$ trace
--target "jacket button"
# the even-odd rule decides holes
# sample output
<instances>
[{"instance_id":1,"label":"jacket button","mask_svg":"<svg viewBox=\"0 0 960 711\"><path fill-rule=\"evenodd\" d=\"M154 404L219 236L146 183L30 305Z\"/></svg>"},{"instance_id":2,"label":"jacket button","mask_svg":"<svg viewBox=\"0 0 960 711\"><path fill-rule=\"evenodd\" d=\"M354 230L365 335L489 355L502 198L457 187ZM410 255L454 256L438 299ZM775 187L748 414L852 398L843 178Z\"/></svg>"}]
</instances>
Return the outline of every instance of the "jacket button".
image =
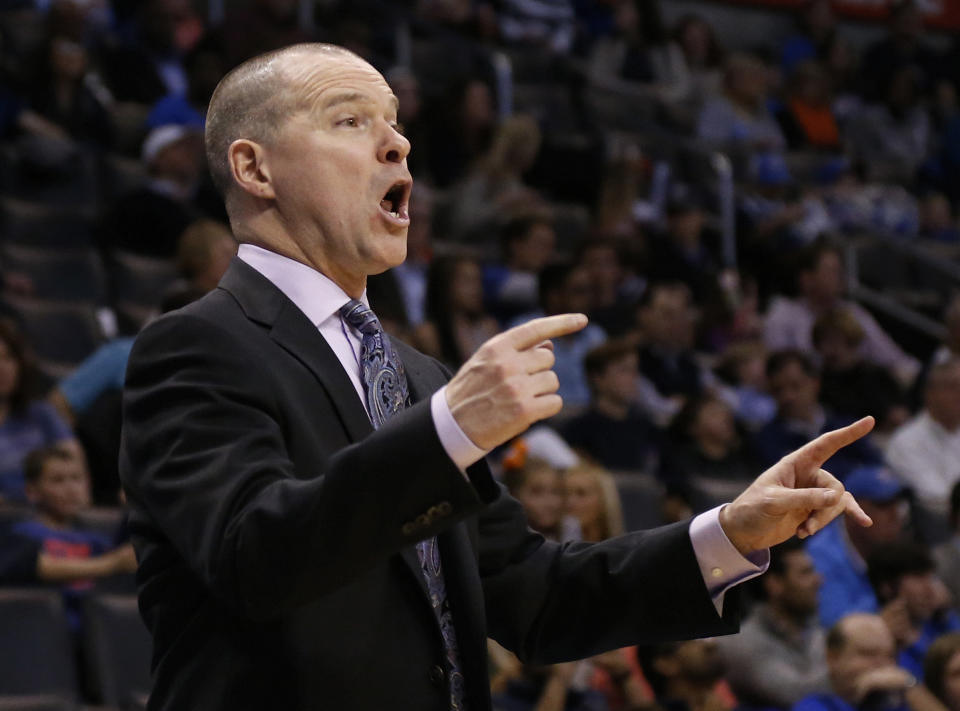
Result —
<instances>
[{"instance_id":1,"label":"jacket button","mask_svg":"<svg viewBox=\"0 0 960 711\"><path fill-rule=\"evenodd\" d=\"M443 668L439 665L434 665L430 671L429 677L431 682L436 686L440 686L444 683L446 674Z\"/></svg>"}]
</instances>

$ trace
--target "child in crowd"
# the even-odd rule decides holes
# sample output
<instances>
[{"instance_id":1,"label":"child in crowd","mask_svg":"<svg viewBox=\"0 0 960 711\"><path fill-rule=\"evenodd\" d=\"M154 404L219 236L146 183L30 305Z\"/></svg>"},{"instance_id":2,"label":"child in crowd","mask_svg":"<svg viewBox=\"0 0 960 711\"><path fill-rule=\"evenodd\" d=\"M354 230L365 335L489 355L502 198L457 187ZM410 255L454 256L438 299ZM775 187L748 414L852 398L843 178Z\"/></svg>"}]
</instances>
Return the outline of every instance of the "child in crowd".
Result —
<instances>
[{"instance_id":1,"label":"child in crowd","mask_svg":"<svg viewBox=\"0 0 960 711\"><path fill-rule=\"evenodd\" d=\"M82 463L68 451L54 446L32 451L25 460L26 494L35 509L34 517L11 524L8 534L0 536L0 583L48 583L62 586L69 621L74 631L80 630L81 618L80 606L84 595L93 588L95 579L124 574L132 574L136 569L136 561L132 547L129 543L118 546L105 535L76 526L76 517L90 502L90 482Z\"/></svg>"},{"instance_id":2,"label":"child in crowd","mask_svg":"<svg viewBox=\"0 0 960 711\"><path fill-rule=\"evenodd\" d=\"M580 539L579 525L574 517L564 514L565 495L563 477L560 471L545 460L528 455L528 444L520 438L509 448L503 460L503 482L510 492L523 506L530 526L550 540L563 541Z\"/></svg>"}]
</instances>

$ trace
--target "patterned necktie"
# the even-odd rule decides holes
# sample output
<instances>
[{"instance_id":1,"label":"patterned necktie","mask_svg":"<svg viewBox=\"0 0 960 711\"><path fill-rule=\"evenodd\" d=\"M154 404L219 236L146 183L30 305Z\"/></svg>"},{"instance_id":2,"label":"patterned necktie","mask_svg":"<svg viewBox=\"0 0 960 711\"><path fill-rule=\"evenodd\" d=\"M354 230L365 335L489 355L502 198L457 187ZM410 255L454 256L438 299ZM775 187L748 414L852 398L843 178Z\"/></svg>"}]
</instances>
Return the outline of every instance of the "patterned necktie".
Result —
<instances>
[{"instance_id":1,"label":"patterned necktie","mask_svg":"<svg viewBox=\"0 0 960 711\"><path fill-rule=\"evenodd\" d=\"M409 404L409 393L404 367L393 348L377 317L369 307L357 300L351 300L340 309L340 316L362 336L359 360L370 419L374 428L379 428L384 422ZM458 646L447 596L436 536L416 543L416 548L422 571L426 581L432 607L440 627L448 663L448 673L452 711L466 711L464 680L460 664Z\"/></svg>"}]
</instances>

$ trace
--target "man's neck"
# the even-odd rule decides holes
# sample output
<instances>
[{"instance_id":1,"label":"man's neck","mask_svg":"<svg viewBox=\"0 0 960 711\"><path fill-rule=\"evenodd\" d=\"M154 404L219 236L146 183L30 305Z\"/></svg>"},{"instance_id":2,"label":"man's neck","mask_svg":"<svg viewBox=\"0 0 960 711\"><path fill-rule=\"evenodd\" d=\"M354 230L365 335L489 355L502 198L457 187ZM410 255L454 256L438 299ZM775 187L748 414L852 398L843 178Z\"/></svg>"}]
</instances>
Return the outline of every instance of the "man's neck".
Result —
<instances>
[{"instance_id":1,"label":"man's neck","mask_svg":"<svg viewBox=\"0 0 960 711\"><path fill-rule=\"evenodd\" d=\"M726 458L729 453L731 448L729 444L725 442L717 440L706 439L697 441L697 445L702 454L711 460L717 461Z\"/></svg>"},{"instance_id":2,"label":"man's neck","mask_svg":"<svg viewBox=\"0 0 960 711\"><path fill-rule=\"evenodd\" d=\"M56 530L63 530L68 528L71 522L52 515L49 511L39 510L37 516L37 517L42 524L48 528Z\"/></svg>"},{"instance_id":3,"label":"man's neck","mask_svg":"<svg viewBox=\"0 0 960 711\"><path fill-rule=\"evenodd\" d=\"M770 617L778 629L782 632L785 637L791 638L799 636L805 629L810 616L806 615L799 615L773 600L767 604L767 610Z\"/></svg>"}]
</instances>

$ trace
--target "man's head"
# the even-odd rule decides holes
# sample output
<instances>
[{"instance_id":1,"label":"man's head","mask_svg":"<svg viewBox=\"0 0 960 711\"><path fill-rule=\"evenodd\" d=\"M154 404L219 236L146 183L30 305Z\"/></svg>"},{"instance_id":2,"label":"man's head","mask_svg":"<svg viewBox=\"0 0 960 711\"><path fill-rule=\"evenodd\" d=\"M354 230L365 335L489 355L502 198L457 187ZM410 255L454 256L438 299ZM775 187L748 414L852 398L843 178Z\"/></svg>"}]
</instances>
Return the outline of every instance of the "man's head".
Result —
<instances>
[{"instance_id":1,"label":"man's head","mask_svg":"<svg viewBox=\"0 0 960 711\"><path fill-rule=\"evenodd\" d=\"M635 400L639 379L639 364L635 345L631 341L623 339L612 339L594 348L584 357L584 368L594 401L601 400L611 401L623 407L627 407Z\"/></svg>"},{"instance_id":2,"label":"man's head","mask_svg":"<svg viewBox=\"0 0 960 711\"><path fill-rule=\"evenodd\" d=\"M823 309L833 307L843 294L843 262L839 250L828 242L819 240L805 249L801 255L797 276L797 285L801 296L809 301L818 309Z\"/></svg>"},{"instance_id":3,"label":"man's head","mask_svg":"<svg viewBox=\"0 0 960 711\"><path fill-rule=\"evenodd\" d=\"M826 640L829 675L834 692L842 698L852 703L856 701L858 680L865 673L878 669L895 665L895 645L894 640L884 620L877 615L860 613L845 616L830 629Z\"/></svg>"},{"instance_id":4,"label":"man's head","mask_svg":"<svg viewBox=\"0 0 960 711\"><path fill-rule=\"evenodd\" d=\"M539 299L542 310L548 315L570 312L577 313L586 313L592 308L592 292L589 273L582 265L570 263L561 263L548 266L541 272L539 280Z\"/></svg>"},{"instance_id":5,"label":"man's head","mask_svg":"<svg viewBox=\"0 0 960 711\"><path fill-rule=\"evenodd\" d=\"M551 215L540 211L512 216L502 228L501 237L505 262L510 268L520 271L538 273L548 264L552 257L556 241L556 236Z\"/></svg>"},{"instance_id":6,"label":"man's head","mask_svg":"<svg viewBox=\"0 0 960 711\"><path fill-rule=\"evenodd\" d=\"M926 410L933 419L947 430L953 431L960 427L960 358L952 358L947 361L933 366L930 370L927 380L924 396L924 402Z\"/></svg>"},{"instance_id":7,"label":"man's head","mask_svg":"<svg viewBox=\"0 0 960 711\"><path fill-rule=\"evenodd\" d=\"M674 351L683 351L692 347L695 335L696 315L689 287L679 282L665 282L650 285L640 301L638 314L645 341L651 345Z\"/></svg>"},{"instance_id":8,"label":"man's head","mask_svg":"<svg viewBox=\"0 0 960 711\"><path fill-rule=\"evenodd\" d=\"M770 391L777 403L779 416L786 419L809 421L814 415L818 406L820 383L819 374L816 367L806 355L796 350L783 350L771 354L767 362L766 373Z\"/></svg>"},{"instance_id":9,"label":"man's head","mask_svg":"<svg viewBox=\"0 0 960 711\"><path fill-rule=\"evenodd\" d=\"M801 622L816 613L818 608L818 595L822 582L822 578L815 568L811 557L807 553L804 545L798 538L792 538L779 545L772 548L770 552L770 565L766 574L761 578L759 587L761 594L771 608Z\"/></svg>"},{"instance_id":10,"label":"man's head","mask_svg":"<svg viewBox=\"0 0 960 711\"><path fill-rule=\"evenodd\" d=\"M845 518L846 529L852 542L861 555L866 556L877 546L894 542L901 539L909 514L908 492L901 482L886 468L877 466L862 466L849 473L844 483L845 487L858 502L874 523L871 527L863 527Z\"/></svg>"},{"instance_id":11,"label":"man's head","mask_svg":"<svg viewBox=\"0 0 960 711\"><path fill-rule=\"evenodd\" d=\"M650 684L657 699L679 699L686 693L711 689L722 677L725 671L723 660L719 652L715 641L711 639L698 639L680 642L666 643L638 648L638 656L645 677Z\"/></svg>"},{"instance_id":12,"label":"man's head","mask_svg":"<svg viewBox=\"0 0 960 711\"><path fill-rule=\"evenodd\" d=\"M825 371L842 371L847 370L858 364L862 359L860 347L865 337L863 329L852 313L848 309L834 308L821 315L815 322L812 332L813 343L821 357Z\"/></svg>"},{"instance_id":13,"label":"man's head","mask_svg":"<svg viewBox=\"0 0 960 711\"><path fill-rule=\"evenodd\" d=\"M908 541L889 543L877 546L868 557L868 575L881 606L898 598L903 600L912 621L916 624L921 624L929 620L941 605L940 582L935 573L935 564L928 550L923 545Z\"/></svg>"},{"instance_id":14,"label":"man's head","mask_svg":"<svg viewBox=\"0 0 960 711\"><path fill-rule=\"evenodd\" d=\"M409 220L407 208L412 182L405 161L411 147L397 124L397 101L383 77L367 62L343 48L321 44L297 45L256 57L238 66L223 78L211 98L206 125L207 156L214 182L224 196L234 233L240 241L256 243L312 266L334 280L352 296L359 296L369 275L379 273L404 261Z\"/></svg>"},{"instance_id":15,"label":"man's head","mask_svg":"<svg viewBox=\"0 0 960 711\"><path fill-rule=\"evenodd\" d=\"M32 451L26 458L24 464L25 489L28 500L36 507L39 512L62 524L68 523L83 509L91 504L91 496L89 479L83 465L75 455L63 449L53 446Z\"/></svg>"}]
</instances>

